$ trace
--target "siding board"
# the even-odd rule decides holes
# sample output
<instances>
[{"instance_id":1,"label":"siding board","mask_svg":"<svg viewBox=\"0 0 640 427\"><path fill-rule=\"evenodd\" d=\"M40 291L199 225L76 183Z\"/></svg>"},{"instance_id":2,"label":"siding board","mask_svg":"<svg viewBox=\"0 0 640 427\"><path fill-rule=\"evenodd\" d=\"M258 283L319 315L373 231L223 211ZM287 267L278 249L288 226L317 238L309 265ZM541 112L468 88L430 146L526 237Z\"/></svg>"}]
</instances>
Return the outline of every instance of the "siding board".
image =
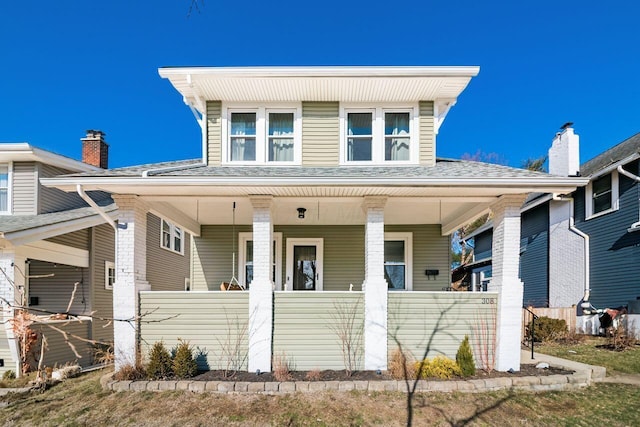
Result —
<instances>
[{"instance_id":1,"label":"siding board","mask_svg":"<svg viewBox=\"0 0 640 427\"><path fill-rule=\"evenodd\" d=\"M68 363L77 363L82 367L87 367L93 365L92 350L92 345L83 340L90 339L91 323L90 319L81 321L57 321L36 323L30 327L41 337L44 333L47 341L47 348L44 354L43 366L50 367L62 366ZM40 350L40 343L34 347L33 353L39 358ZM37 370L37 362L31 367Z\"/></svg>"},{"instance_id":2,"label":"siding board","mask_svg":"<svg viewBox=\"0 0 640 427\"><path fill-rule=\"evenodd\" d=\"M37 183L36 162L13 162L12 181L12 196L13 214L18 215L35 215L37 212L36 207L37 191L38 181Z\"/></svg>"},{"instance_id":3,"label":"siding board","mask_svg":"<svg viewBox=\"0 0 640 427\"><path fill-rule=\"evenodd\" d=\"M548 271L549 225L549 205L545 203L526 212L521 219L521 244L520 267L520 277L524 284L524 304L539 307L546 307L549 303Z\"/></svg>"},{"instance_id":4,"label":"siding board","mask_svg":"<svg viewBox=\"0 0 640 427\"><path fill-rule=\"evenodd\" d=\"M70 193L57 189L43 186L38 183L38 190L39 194L38 203L38 213L41 214L83 207L87 206L86 202L75 192ZM37 168L38 174L40 178L56 176L71 173L71 171L45 164L38 163Z\"/></svg>"},{"instance_id":5,"label":"siding board","mask_svg":"<svg viewBox=\"0 0 640 427\"><path fill-rule=\"evenodd\" d=\"M88 314L91 310L91 287L89 269L60 264L55 264L31 259L29 266L29 285L29 297L37 297L40 303L33 308L43 309L56 313L66 312L72 296L73 300L70 311L75 314ZM44 276L49 274L54 274L50 277L33 277L36 276ZM75 283L78 283L75 294L73 292Z\"/></svg>"},{"instance_id":6,"label":"siding board","mask_svg":"<svg viewBox=\"0 0 640 427\"><path fill-rule=\"evenodd\" d=\"M184 247L184 255L179 254L165 249L160 246L160 242L161 218L149 213L147 215L147 281L150 283L152 290L165 291L179 291L184 290L185 278L190 278L190 254L191 248L190 239L190 235L183 230L184 239L183 243Z\"/></svg>"},{"instance_id":7,"label":"siding board","mask_svg":"<svg viewBox=\"0 0 640 427\"><path fill-rule=\"evenodd\" d=\"M105 261L109 261L114 262L114 256L115 234L113 229L109 224L104 224L94 228L92 242L91 264L92 272L92 309L97 317L109 318L113 318L113 290L105 289ZM106 321L94 319L92 323L92 338L102 342L108 342L113 341L113 326L108 325Z\"/></svg>"},{"instance_id":8,"label":"siding board","mask_svg":"<svg viewBox=\"0 0 640 427\"><path fill-rule=\"evenodd\" d=\"M73 232L53 237L45 240L60 244L80 249L89 250L90 248L90 229L87 228Z\"/></svg>"},{"instance_id":9,"label":"siding board","mask_svg":"<svg viewBox=\"0 0 640 427\"><path fill-rule=\"evenodd\" d=\"M308 166L312 167L321 166L337 166L339 163L339 149L340 145L339 130L339 106L338 102L302 102L302 160L303 166Z\"/></svg>"},{"instance_id":10,"label":"siding board","mask_svg":"<svg viewBox=\"0 0 640 427\"><path fill-rule=\"evenodd\" d=\"M208 166L213 166L220 165L222 160L222 127L221 114L222 112L221 101L207 101L206 105L207 109L207 139L208 161Z\"/></svg>"},{"instance_id":11,"label":"siding board","mask_svg":"<svg viewBox=\"0 0 640 427\"><path fill-rule=\"evenodd\" d=\"M434 105L433 101L419 101L419 117L419 161L421 165L430 166L435 165L436 154L435 139L434 114Z\"/></svg>"}]
</instances>

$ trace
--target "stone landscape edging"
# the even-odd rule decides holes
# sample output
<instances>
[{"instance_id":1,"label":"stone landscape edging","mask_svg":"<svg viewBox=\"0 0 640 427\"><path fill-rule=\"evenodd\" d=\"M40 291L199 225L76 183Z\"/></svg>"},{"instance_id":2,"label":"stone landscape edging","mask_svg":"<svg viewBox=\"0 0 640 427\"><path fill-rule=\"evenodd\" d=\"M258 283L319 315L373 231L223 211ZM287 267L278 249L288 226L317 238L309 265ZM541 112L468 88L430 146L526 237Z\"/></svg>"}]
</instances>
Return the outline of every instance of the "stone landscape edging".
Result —
<instances>
[{"instance_id":1,"label":"stone landscape edging","mask_svg":"<svg viewBox=\"0 0 640 427\"><path fill-rule=\"evenodd\" d=\"M100 378L103 389L116 392L131 392L148 391L152 392L171 391L187 391L198 393L286 394L299 392L303 393L325 391L345 391L356 390L368 392L407 392L405 381L388 380L306 381L268 382L176 380L154 381L113 381L113 372ZM532 376L518 377L504 377L481 379L440 381L418 380L416 392L454 392L473 393L502 390L547 391L569 390L586 387L592 382L591 370L584 370L565 375Z\"/></svg>"}]
</instances>

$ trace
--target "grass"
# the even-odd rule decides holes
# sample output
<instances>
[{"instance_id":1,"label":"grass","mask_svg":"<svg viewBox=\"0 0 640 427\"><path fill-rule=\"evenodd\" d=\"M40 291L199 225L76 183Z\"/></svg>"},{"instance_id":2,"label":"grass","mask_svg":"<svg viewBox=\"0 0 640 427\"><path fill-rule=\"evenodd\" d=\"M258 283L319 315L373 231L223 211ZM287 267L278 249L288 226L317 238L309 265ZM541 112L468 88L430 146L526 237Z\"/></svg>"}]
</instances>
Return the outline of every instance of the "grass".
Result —
<instances>
[{"instance_id":1,"label":"grass","mask_svg":"<svg viewBox=\"0 0 640 427\"><path fill-rule=\"evenodd\" d=\"M404 426L406 394L400 393L330 392L273 396L269 395L243 395L197 394L187 392L141 393L114 393L102 391L98 381L103 372L98 371L65 381L44 392L4 397L7 406L0 411L0 425L74 426L78 425L105 426L173 426L196 425L252 426L256 425L327 426ZM610 426L635 425L640 408L640 388L626 385L597 384L585 389L565 392L528 393L524 392L495 392L476 394L418 394L415 400L414 425L514 425L541 426L603 424Z\"/></svg>"},{"instance_id":2,"label":"grass","mask_svg":"<svg viewBox=\"0 0 640 427\"><path fill-rule=\"evenodd\" d=\"M608 343L605 337L585 337L581 342L574 344L566 344L552 343L536 344L535 351L579 362L593 365L604 366L607 370L607 374L640 374L640 346L622 351L614 351L599 347Z\"/></svg>"}]
</instances>

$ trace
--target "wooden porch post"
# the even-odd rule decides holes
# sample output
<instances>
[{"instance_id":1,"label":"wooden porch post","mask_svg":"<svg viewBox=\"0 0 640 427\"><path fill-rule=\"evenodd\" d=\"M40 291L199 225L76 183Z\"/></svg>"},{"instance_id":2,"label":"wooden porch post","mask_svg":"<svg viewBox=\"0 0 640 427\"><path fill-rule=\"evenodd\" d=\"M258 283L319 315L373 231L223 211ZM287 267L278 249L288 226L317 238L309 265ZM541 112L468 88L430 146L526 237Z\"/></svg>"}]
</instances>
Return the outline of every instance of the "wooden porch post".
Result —
<instances>
[{"instance_id":1,"label":"wooden porch post","mask_svg":"<svg viewBox=\"0 0 640 427\"><path fill-rule=\"evenodd\" d=\"M130 195L112 195L118 207L118 228L116 234L115 254L116 266L115 282L113 286L113 310L114 322L114 345L115 367L116 371L127 364L135 364L139 350L139 324L138 299L140 291L150 290L150 285L146 279L146 260L147 255L146 242L148 209L145 203L136 196Z\"/></svg>"},{"instance_id":2,"label":"wooden porch post","mask_svg":"<svg viewBox=\"0 0 640 427\"><path fill-rule=\"evenodd\" d=\"M253 208L253 279L250 284L249 297L249 344L248 369L251 373L256 371L267 372L271 371L273 307L272 256L273 227L272 218L272 196L257 196L250 198Z\"/></svg>"},{"instance_id":3,"label":"wooden porch post","mask_svg":"<svg viewBox=\"0 0 640 427\"><path fill-rule=\"evenodd\" d=\"M495 352L496 358L496 371L520 370L520 362L521 316L523 300L523 284L519 277L520 239L520 210L526 195L510 195L502 196L490 207L493 213L492 268L492 278L488 286L488 291L498 293L497 321L496 328L497 339Z\"/></svg>"},{"instance_id":4,"label":"wooden porch post","mask_svg":"<svg viewBox=\"0 0 640 427\"><path fill-rule=\"evenodd\" d=\"M387 315L388 285L384 276L384 207L387 199L383 197L365 197L363 205L366 215L365 238L365 279L363 285L365 301L364 348L365 370L387 370Z\"/></svg>"}]
</instances>

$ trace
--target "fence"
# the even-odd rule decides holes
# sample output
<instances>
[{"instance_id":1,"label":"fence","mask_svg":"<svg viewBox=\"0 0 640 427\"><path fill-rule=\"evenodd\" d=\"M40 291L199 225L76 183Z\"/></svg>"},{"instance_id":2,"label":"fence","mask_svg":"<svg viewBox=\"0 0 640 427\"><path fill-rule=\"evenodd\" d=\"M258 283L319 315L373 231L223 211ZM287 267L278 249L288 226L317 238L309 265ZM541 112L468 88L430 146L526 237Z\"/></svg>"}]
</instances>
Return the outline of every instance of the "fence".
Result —
<instances>
[{"instance_id":1,"label":"fence","mask_svg":"<svg viewBox=\"0 0 640 427\"><path fill-rule=\"evenodd\" d=\"M526 342L526 332L527 326L531 321L532 316L527 310L529 310L539 317L546 317L565 320L569 331L576 331L576 306L572 307L541 308L527 307L529 308L523 308L522 317L522 341Z\"/></svg>"}]
</instances>

